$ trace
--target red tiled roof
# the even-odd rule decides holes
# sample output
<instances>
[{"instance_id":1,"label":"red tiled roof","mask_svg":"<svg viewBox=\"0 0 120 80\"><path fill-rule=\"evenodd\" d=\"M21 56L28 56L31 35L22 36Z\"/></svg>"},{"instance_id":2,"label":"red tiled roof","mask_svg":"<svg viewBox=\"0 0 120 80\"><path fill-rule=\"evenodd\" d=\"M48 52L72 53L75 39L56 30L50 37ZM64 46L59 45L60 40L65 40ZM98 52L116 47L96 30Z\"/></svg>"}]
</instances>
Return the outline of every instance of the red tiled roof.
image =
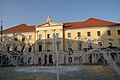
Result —
<instances>
[{"instance_id":1,"label":"red tiled roof","mask_svg":"<svg viewBox=\"0 0 120 80\"><path fill-rule=\"evenodd\" d=\"M24 32L31 31L35 31L35 26L29 26L25 24L21 24L16 26L15 26L4 30L3 33L13 33Z\"/></svg>"},{"instance_id":2,"label":"red tiled roof","mask_svg":"<svg viewBox=\"0 0 120 80\"><path fill-rule=\"evenodd\" d=\"M89 18L89 19L83 22L73 22L63 23L64 28L78 28L91 27L99 27L108 26L117 25L118 23L108 21L104 20L102 20L94 18Z\"/></svg>"}]
</instances>

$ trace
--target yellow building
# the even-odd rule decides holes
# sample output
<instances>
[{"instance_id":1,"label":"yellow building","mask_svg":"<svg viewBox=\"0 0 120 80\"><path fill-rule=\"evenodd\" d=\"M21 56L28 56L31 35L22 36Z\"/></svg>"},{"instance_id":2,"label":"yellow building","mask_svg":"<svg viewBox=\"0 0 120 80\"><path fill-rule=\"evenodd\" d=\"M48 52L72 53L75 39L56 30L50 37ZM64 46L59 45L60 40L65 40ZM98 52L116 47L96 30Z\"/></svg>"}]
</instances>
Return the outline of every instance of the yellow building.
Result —
<instances>
[{"instance_id":1,"label":"yellow building","mask_svg":"<svg viewBox=\"0 0 120 80\"><path fill-rule=\"evenodd\" d=\"M69 22L63 23L53 22L50 17L48 17L47 22L33 26L29 26L25 24L21 24L17 26L9 28L3 31L4 33L3 37L9 37L14 36L16 37L12 38L14 40L8 40L8 44L4 44L6 45L6 51L18 51L22 52L24 50L25 53L31 52L37 56L35 62L33 60L33 63L38 64L54 64L56 59L55 58L56 53L55 51L57 45L57 50L59 54L59 64L69 63L70 60L72 63L76 63L75 62L79 63L83 62L82 55L83 52L95 48L111 48L120 49L120 24L118 23L93 18L89 18L88 20L81 22ZM117 52L116 61L119 61L120 56L119 52L118 54ZM4 43L6 38L0 43ZM93 59L92 63L96 62L94 60L96 59ZM71 56L71 60L69 59ZM26 47L23 49L21 48Z\"/></svg>"},{"instance_id":2,"label":"yellow building","mask_svg":"<svg viewBox=\"0 0 120 80\"><path fill-rule=\"evenodd\" d=\"M47 22L34 26L29 26L25 24L23 24L4 30L4 35L7 36L13 36L13 34L20 33L24 35L28 39L30 44L32 47L32 52L40 52L44 51L50 52L54 50L53 46L54 42L54 35L56 36L57 40L57 47L58 51L67 51L69 47L70 48L74 51L78 51L82 50L86 48L95 48L102 47L106 48L107 47L114 46L118 47L120 43L120 24L118 23L108 21L92 18L89 19L85 21L81 22L75 22L59 23L53 22L50 17L48 17ZM20 36L18 38L21 42L22 37Z\"/></svg>"},{"instance_id":3,"label":"yellow building","mask_svg":"<svg viewBox=\"0 0 120 80\"><path fill-rule=\"evenodd\" d=\"M92 48L105 47L103 48L114 46L118 47L120 43L120 25L118 23L112 22L107 21L93 18L91 18L83 22L76 22L60 23L52 22L51 20L45 23L38 25L36 25L36 39L37 43L36 47L36 51L52 51L52 41L54 41L53 35L56 34L57 38L58 51L67 51L69 47L70 48L74 51L78 51L82 50L86 48Z\"/></svg>"},{"instance_id":4,"label":"yellow building","mask_svg":"<svg viewBox=\"0 0 120 80\"><path fill-rule=\"evenodd\" d=\"M3 35L4 38L5 37L5 39L3 38L3 42L2 40L3 43L8 41L5 41L7 40L6 37L10 37L14 36L11 41L9 39L7 45L7 46L6 50L9 51L13 51L14 50L14 46L17 46L16 50L17 48L17 51L20 51L23 41L26 45L25 46L25 52L26 52L30 51L26 48L28 48L28 43L31 48L30 53L31 51L34 52L34 49L35 45L34 47L35 37L35 26L29 26L25 24L21 24L16 26L15 26L7 29L2 32L4 33Z\"/></svg>"},{"instance_id":5,"label":"yellow building","mask_svg":"<svg viewBox=\"0 0 120 80\"><path fill-rule=\"evenodd\" d=\"M71 48L75 51L77 51L81 50L85 48L92 48L105 47L103 48L114 46L118 47L120 44L120 24L113 22L111 22L103 20L92 18L89 19L83 22L75 22L65 23L63 24L65 33L65 46L66 46L65 50L67 50L67 48Z\"/></svg>"}]
</instances>

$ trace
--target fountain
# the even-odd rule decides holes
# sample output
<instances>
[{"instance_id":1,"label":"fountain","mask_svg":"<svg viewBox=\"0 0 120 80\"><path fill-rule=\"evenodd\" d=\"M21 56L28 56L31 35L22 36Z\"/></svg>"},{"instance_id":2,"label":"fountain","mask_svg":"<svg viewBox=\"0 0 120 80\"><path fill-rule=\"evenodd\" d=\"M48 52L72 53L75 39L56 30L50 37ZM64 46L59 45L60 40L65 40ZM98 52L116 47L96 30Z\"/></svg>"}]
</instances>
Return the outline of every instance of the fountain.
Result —
<instances>
[{"instance_id":1,"label":"fountain","mask_svg":"<svg viewBox=\"0 0 120 80\"><path fill-rule=\"evenodd\" d=\"M2 51L0 54L4 55L4 59L2 60L1 65L2 66L2 65L6 59L7 58L9 58L12 65L16 66L17 67L1 67L0 70L0 80L70 80L68 79L73 80L119 80L120 76L120 71L119 67L115 62L110 55L108 55L110 50L112 53L116 53L117 52L113 50L108 48L106 49L96 48L98 49L93 49L89 50L86 52L83 51L81 54L82 54L82 61L81 65L77 64L78 65L69 64L63 65L59 65L59 56L56 44L56 37L54 37L53 42L54 43L53 46L54 51L53 54L54 55L53 62L53 66L41 66L31 65L31 63L36 61L35 59L37 58L36 55L32 54L25 54L24 49L25 46L24 43L21 45L21 49L20 53L14 52L18 54L16 58L11 55L11 53L4 51L3 47L9 43L9 41L11 41L15 37L19 35L24 36L21 34L17 34L5 41L5 43L1 45L0 50ZM105 65L87 65L91 63L93 64L98 62L100 58L104 62L105 62ZM24 65L25 66L21 66L18 62L22 60L22 65ZM109 64L113 70L109 69L110 67L106 65L107 64ZM57 65L54 65L55 64Z\"/></svg>"},{"instance_id":2,"label":"fountain","mask_svg":"<svg viewBox=\"0 0 120 80\"><path fill-rule=\"evenodd\" d=\"M25 62L25 65L29 65L29 63L33 61L33 58L36 56L33 54L27 54L24 52L25 44L23 40L22 42L20 52L18 52L14 49L17 47L18 43L19 42L15 41L15 38L19 36L22 36L22 38L26 39L26 40L28 44L28 48L29 46L29 41L23 34L20 33L16 34L15 34L11 37L5 38L3 43L1 44L0 49L1 53L0 53L3 57L3 59L1 61L1 65L0 66L2 66L6 59L8 59L9 63L7 63L15 66L19 66L19 64L18 64L20 60L22 60L21 64L24 64ZM9 43L16 44L12 46L13 50L14 51L8 51L10 50L6 51L5 49L6 45L7 45L11 44ZM11 54L15 54L15 58L14 55ZM30 61L30 57L31 59L32 61Z\"/></svg>"},{"instance_id":3,"label":"fountain","mask_svg":"<svg viewBox=\"0 0 120 80\"><path fill-rule=\"evenodd\" d=\"M103 59L102 60L102 61L107 63L116 73L120 75L120 70L118 66L114 60L112 58L109 52L115 53L117 52L112 49L107 48L102 50L103 49L97 48L99 49L92 49L85 53L84 58L83 56L84 62L82 63L89 63L91 62L87 62L91 60L92 63L96 63L93 61L96 61L97 63L98 59ZM99 58L95 60L93 59L95 59L95 55L99 56L97 57ZM92 59L88 59L90 60L87 59L91 57L92 55ZM86 59L86 60L85 61L85 59Z\"/></svg>"}]
</instances>

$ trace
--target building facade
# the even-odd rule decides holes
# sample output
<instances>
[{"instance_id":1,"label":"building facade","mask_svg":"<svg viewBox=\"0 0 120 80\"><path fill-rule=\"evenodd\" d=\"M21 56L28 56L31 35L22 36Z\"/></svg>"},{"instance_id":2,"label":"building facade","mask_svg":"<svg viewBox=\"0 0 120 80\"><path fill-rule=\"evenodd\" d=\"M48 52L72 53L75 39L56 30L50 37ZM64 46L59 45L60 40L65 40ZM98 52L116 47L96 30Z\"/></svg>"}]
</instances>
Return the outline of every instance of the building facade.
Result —
<instances>
[{"instance_id":1,"label":"building facade","mask_svg":"<svg viewBox=\"0 0 120 80\"><path fill-rule=\"evenodd\" d=\"M21 51L21 48L24 42L25 47L24 50L25 54L26 53L30 52L38 55L36 64L37 63L42 60L42 63L45 64L53 64L55 60L54 58L53 60L55 53L55 49L57 45L57 50L60 56L59 55L60 60L60 64L66 63L69 61L65 58L72 56L70 57L74 57L71 59L79 58L79 60L81 59L81 55L80 52L96 48L116 48L120 49L120 24L118 23L92 18L82 22L71 22L61 23L53 22L49 16L46 23L45 21L45 23L33 26L29 26L25 24L23 24L13 27L7 29L2 32L4 32L3 37L10 37L15 35L16 34L20 34L16 36L15 41L17 42L16 48L15 46L16 42L15 44L12 44L6 45L6 51L12 51L16 49L18 50L16 51ZM6 41L4 40L1 42L3 43ZM77 55L76 57L70 55ZM117 56L120 57L120 55Z\"/></svg>"},{"instance_id":2,"label":"building facade","mask_svg":"<svg viewBox=\"0 0 120 80\"><path fill-rule=\"evenodd\" d=\"M36 26L36 41L38 41L36 47L36 51L52 51L52 43L54 40L53 36L56 35L57 40L57 44L58 50L62 51L66 51L70 48L74 51L79 51L88 48L92 48L105 47L103 48L112 47L119 47L120 41L120 25L118 23L112 22L107 21L93 18L91 18L83 22L75 22L61 23L57 23L49 21L49 22L43 24L37 25Z\"/></svg>"}]
</instances>

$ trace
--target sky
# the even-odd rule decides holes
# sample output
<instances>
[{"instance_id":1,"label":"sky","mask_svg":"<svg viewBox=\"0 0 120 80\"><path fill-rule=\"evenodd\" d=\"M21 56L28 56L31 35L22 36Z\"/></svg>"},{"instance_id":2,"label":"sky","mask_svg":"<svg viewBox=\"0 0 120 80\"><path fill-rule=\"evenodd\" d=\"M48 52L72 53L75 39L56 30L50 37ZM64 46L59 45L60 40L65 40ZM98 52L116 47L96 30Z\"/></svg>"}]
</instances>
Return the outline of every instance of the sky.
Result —
<instances>
[{"instance_id":1,"label":"sky","mask_svg":"<svg viewBox=\"0 0 120 80\"><path fill-rule=\"evenodd\" d=\"M28 25L36 25L41 24L47 21L47 16L50 16L54 22L75 22L84 21L92 17L92 18L96 18L104 20L113 21L111 22L116 22L120 23L120 0L0 0L0 21L3 21L3 28L6 29L20 24L25 23Z\"/></svg>"}]
</instances>

